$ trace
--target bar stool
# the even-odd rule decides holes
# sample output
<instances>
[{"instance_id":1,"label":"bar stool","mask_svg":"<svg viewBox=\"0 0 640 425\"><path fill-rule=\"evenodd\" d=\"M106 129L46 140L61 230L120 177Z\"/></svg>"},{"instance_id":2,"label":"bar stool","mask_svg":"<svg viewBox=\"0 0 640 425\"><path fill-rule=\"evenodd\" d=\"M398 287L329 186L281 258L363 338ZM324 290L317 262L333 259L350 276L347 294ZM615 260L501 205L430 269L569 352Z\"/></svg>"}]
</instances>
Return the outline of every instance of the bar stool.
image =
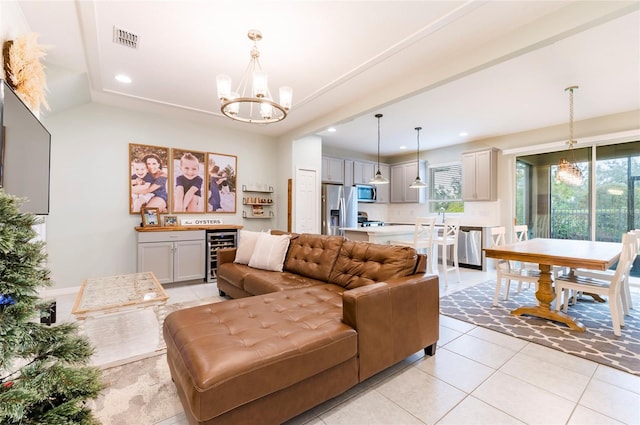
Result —
<instances>
[{"instance_id":1,"label":"bar stool","mask_svg":"<svg viewBox=\"0 0 640 425\"><path fill-rule=\"evenodd\" d=\"M434 253L441 247L442 270L445 283L445 288L448 284L448 272L456 270L457 282L460 282L460 277L458 259L458 244L459 222L459 218L447 218L445 221L444 228L441 236L434 238ZM452 265L450 268L447 262L447 252L449 249L453 249Z\"/></svg>"}]
</instances>

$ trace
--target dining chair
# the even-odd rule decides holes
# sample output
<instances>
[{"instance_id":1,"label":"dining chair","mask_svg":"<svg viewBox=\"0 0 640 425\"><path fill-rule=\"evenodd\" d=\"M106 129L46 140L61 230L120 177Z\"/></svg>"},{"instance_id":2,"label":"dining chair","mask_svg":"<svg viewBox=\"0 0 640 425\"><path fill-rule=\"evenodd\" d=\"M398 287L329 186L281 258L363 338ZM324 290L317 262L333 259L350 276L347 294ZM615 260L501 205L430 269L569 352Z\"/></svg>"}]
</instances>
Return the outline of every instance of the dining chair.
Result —
<instances>
[{"instance_id":1,"label":"dining chair","mask_svg":"<svg viewBox=\"0 0 640 425\"><path fill-rule=\"evenodd\" d=\"M507 300L510 288L511 281L518 281L520 286L522 282L534 283L537 288L537 284L539 277L539 271L517 267L512 267L511 261L505 260L496 260L496 288L493 301L493 305L497 307L503 280L505 281L505 287L503 300ZM490 228L491 244L492 247L497 247L505 245L505 227L501 226Z\"/></svg>"},{"instance_id":2,"label":"dining chair","mask_svg":"<svg viewBox=\"0 0 640 425\"><path fill-rule=\"evenodd\" d=\"M393 245L408 246L413 247L417 251L425 253L427 256L427 273L433 274L434 270L433 266L434 260L433 250L434 234L434 228L436 217L417 217L414 230L413 240L393 240L389 243Z\"/></svg>"},{"instance_id":3,"label":"dining chair","mask_svg":"<svg viewBox=\"0 0 640 425\"><path fill-rule=\"evenodd\" d=\"M457 282L460 282L460 276L458 258L459 219L451 217L445 219L442 235L435 236L433 241L434 247L434 253L440 250L443 276L445 283L445 288L448 284L448 272L456 270ZM452 256L451 267L448 263L447 257L449 249L453 251Z\"/></svg>"},{"instance_id":4,"label":"dining chair","mask_svg":"<svg viewBox=\"0 0 640 425\"><path fill-rule=\"evenodd\" d=\"M573 270L575 276L605 280L610 282L613 278L615 274L614 270L599 271L579 268ZM629 280L629 275L627 275L623 283L621 290L623 311L625 315L630 315L630 309L633 309L633 305L630 291ZM640 230L635 229L627 233L632 233L635 238L635 246L625 247L623 244L623 250L628 249L632 250L627 254L632 256L631 263L633 264L637 256L640 249Z\"/></svg>"},{"instance_id":5,"label":"dining chair","mask_svg":"<svg viewBox=\"0 0 640 425\"><path fill-rule=\"evenodd\" d=\"M621 336L621 327L624 326L624 315L622 303L622 290L624 283L628 276L634 259L633 251L635 250L637 255L637 237L634 232L629 232L622 235L622 249L620 257L613 276L609 279L604 279L578 276L572 273L566 276L559 277L555 282L556 291L557 295L555 308L558 312L561 307L565 314L568 310L569 290L580 291L608 296L613 329L616 336Z\"/></svg>"}]
</instances>

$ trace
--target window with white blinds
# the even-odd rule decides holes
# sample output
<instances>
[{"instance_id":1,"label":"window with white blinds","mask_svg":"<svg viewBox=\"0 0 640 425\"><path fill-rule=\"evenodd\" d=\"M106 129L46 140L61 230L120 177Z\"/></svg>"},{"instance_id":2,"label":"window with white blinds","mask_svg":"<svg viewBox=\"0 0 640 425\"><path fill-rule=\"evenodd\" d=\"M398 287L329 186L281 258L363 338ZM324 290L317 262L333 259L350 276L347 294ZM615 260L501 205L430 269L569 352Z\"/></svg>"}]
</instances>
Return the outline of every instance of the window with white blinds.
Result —
<instances>
[{"instance_id":1,"label":"window with white blinds","mask_svg":"<svg viewBox=\"0 0 640 425\"><path fill-rule=\"evenodd\" d=\"M443 207L445 212L462 212L464 209L464 204L462 200L462 166L461 162L435 165L429 167L429 212L440 213Z\"/></svg>"}]
</instances>

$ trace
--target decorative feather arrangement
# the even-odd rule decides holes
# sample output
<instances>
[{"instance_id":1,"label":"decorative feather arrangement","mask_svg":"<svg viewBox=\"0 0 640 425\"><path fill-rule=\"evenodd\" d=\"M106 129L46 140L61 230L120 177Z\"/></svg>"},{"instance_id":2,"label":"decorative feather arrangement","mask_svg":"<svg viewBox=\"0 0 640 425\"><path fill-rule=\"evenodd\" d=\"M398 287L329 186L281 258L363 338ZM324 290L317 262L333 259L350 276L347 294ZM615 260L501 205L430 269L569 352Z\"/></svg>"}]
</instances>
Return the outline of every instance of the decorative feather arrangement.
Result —
<instances>
[{"instance_id":1,"label":"decorative feather arrangement","mask_svg":"<svg viewBox=\"0 0 640 425\"><path fill-rule=\"evenodd\" d=\"M45 48L37 42L38 34L32 33L26 35L20 36L13 40L5 42L3 50L6 76L9 84L34 113L39 113L41 104L48 110L49 108L45 98L46 80L44 69L39 60L46 55Z\"/></svg>"}]
</instances>

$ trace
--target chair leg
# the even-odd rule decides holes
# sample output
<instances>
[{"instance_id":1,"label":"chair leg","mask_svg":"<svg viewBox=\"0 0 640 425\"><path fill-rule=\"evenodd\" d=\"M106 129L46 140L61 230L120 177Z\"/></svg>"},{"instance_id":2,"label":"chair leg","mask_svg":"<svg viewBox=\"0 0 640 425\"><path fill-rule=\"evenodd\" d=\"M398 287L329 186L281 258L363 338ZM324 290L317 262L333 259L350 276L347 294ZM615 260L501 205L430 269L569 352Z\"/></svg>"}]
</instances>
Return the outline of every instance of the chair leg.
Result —
<instances>
[{"instance_id":1,"label":"chair leg","mask_svg":"<svg viewBox=\"0 0 640 425\"><path fill-rule=\"evenodd\" d=\"M454 265L456 273L457 281L458 284L460 281L460 273L459 268L458 253L457 244L453 245L451 246L453 246L454 254L453 253L454 261Z\"/></svg>"},{"instance_id":2,"label":"chair leg","mask_svg":"<svg viewBox=\"0 0 640 425\"><path fill-rule=\"evenodd\" d=\"M621 290L621 297L624 315L630 315L630 309L633 309L633 306L630 291L628 276L627 276L623 283Z\"/></svg>"},{"instance_id":3,"label":"chair leg","mask_svg":"<svg viewBox=\"0 0 640 425\"><path fill-rule=\"evenodd\" d=\"M447 253L447 245L442 245L442 266L445 284L445 288L448 287L448 274Z\"/></svg>"},{"instance_id":4,"label":"chair leg","mask_svg":"<svg viewBox=\"0 0 640 425\"><path fill-rule=\"evenodd\" d=\"M556 312L560 311L560 310L562 306L562 291L560 290L556 287L555 290L556 295L555 300L555 305L554 309Z\"/></svg>"},{"instance_id":5,"label":"chair leg","mask_svg":"<svg viewBox=\"0 0 640 425\"><path fill-rule=\"evenodd\" d=\"M609 302L612 321L613 331L614 329L614 335L621 336L621 327L622 323L620 307L621 307L621 301L620 297L616 297L610 296L609 298Z\"/></svg>"},{"instance_id":6,"label":"chair leg","mask_svg":"<svg viewBox=\"0 0 640 425\"><path fill-rule=\"evenodd\" d=\"M563 307L562 309L564 313L567 313L568 311L568 307L570 296L570 290L566 288L564 288L563 293Z\"/></svg>"},{"instance_id":7,"label":"chair leg","mask_svg":"<svg viewBox=\"0 0 640 425\"><path fill-rule=\"evenodd\" d=\"M510 291L511 280L509 279L505 279L505 290L503 299L504 301L508 300L509 291Z\"/></svg>"},{"instance_id":8,"label":"chair leg","mask_svg":"<svg viewBox=\"0 0 640 425\"><path fill-rule=\"evenodd\" d=\"M498 300L500 293L501 284L502 280L501 276L498 276L496 280L496 287L493 302L493 306L498 306Z\"/></svg>"}]
</instances>

